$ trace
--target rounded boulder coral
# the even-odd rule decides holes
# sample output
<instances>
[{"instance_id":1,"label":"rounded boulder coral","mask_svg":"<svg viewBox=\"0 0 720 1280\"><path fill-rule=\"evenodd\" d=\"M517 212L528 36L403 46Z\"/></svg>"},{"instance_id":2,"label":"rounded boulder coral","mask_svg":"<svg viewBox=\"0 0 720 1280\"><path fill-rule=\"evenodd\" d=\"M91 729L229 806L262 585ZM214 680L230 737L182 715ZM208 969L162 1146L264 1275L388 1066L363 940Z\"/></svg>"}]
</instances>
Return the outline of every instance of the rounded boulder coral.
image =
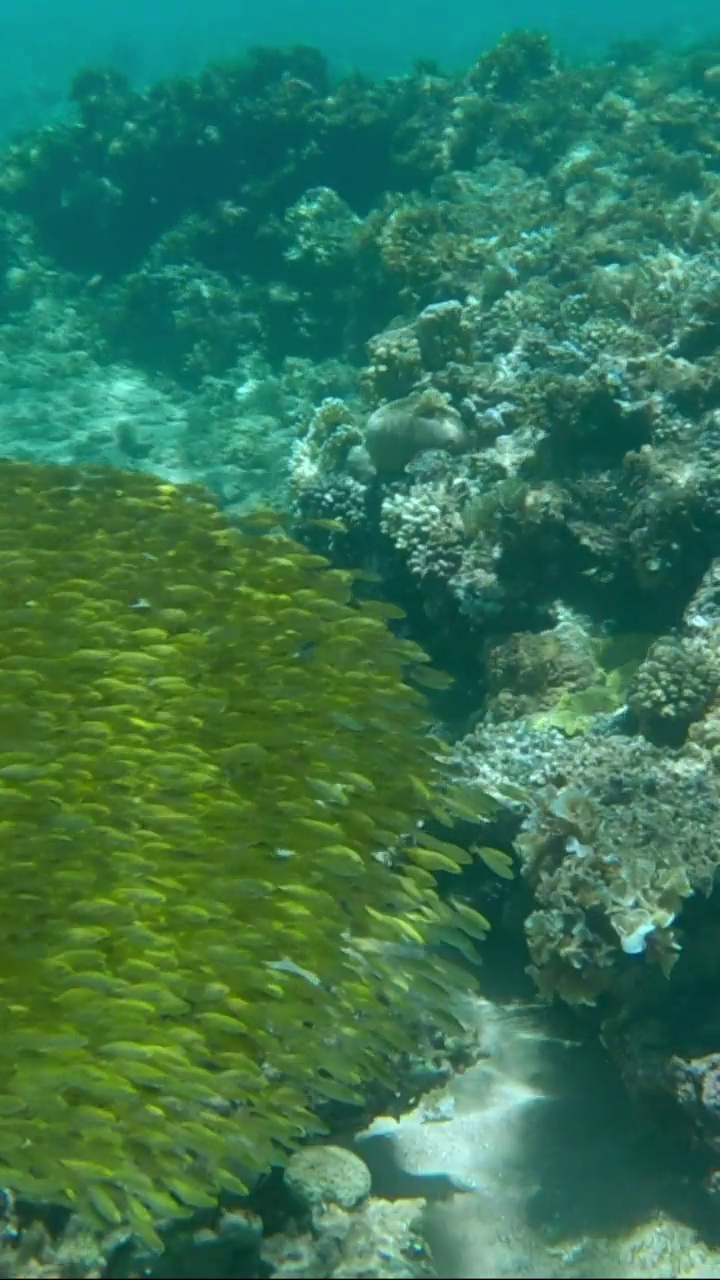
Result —
<instances>
[{"instance_id":1,"label":"rounded boulder coral","mask_svg":"<svg viewBox=\"0 0 720 1280\"><path fill-rule=\"evenodd\" d=\"M468 435L461 417L442 395L430 390L386 403L372 413L367 422L364 444L371 461L378 473L398 473L420 452L430 449L438 449L456 453L464 452L469 446Z\"/></svg>"}]
</instances>

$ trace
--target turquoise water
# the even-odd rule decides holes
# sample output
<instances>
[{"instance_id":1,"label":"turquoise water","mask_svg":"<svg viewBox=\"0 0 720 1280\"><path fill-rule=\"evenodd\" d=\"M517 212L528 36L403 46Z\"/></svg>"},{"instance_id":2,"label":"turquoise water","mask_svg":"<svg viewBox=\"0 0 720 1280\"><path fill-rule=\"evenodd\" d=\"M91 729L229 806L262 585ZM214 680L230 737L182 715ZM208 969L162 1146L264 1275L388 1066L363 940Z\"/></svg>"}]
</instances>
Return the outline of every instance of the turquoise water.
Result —
<instances>
[{"instance_id":1,"label":"turquoise water","mask_svg":"<svg viewBox=\"0 0 720 1280\"><path fill-rule=\"evenodd\" d=\"M583 52L601 50L618 37L653 35L669 40L698 38L717 25L717 6L709 0L677 0L629 5L613 0L597 6L583 6L569 0L506 0L502 3L476 5L469 0L391 0L368 0L360 6L324 1L279 0L261 5L220 0L167 0L149 5L137 0L99 5L89 0L28 0L5 0L0 17L0 131L38 120L61 107L69 75L87 60L110 62L140 82L167 73L197 69L205 59L255 43L308 43L320 46L340 69L355 66L378 75L405 70L415 57L432 55L447 67L467 65L481 48L494 41L504 29L528 25L546 29L562 47Z\"/></svg>"},{"instance_id":2,"label":"turquoise water","mask_svg":"<svg viewBox=\"0 0 720 1280\"><path fill-rule=\"evenodd\" d=\"M432 53L444 61L465 61L474 48L496 37L501 30L518 25L540 26L570 42L601 43L616 35L655 32L670 33L713 24L718 8L711 0L664 0L660 3L623 4L620 0L608 0L601 5L579 5L573 0L505 0L501 3L476 5L470 0L453 0L440 4L435 0L370 0L359 6L324 0L276 0L262 5L221 0L168 0L150 5L135 0L101 6L88 0L74 0L62 4L57 0L7 0L0 22L5 57L11 59L14 49L30 51L46 61L101 48L111 50L116 42L134 48L137 57L166 65L205 52L223 50L228 42L282 42L298 40L320 43L338 59L356 61L376 71L401 68L414 56Z\"/></svg>"}]
</instances>

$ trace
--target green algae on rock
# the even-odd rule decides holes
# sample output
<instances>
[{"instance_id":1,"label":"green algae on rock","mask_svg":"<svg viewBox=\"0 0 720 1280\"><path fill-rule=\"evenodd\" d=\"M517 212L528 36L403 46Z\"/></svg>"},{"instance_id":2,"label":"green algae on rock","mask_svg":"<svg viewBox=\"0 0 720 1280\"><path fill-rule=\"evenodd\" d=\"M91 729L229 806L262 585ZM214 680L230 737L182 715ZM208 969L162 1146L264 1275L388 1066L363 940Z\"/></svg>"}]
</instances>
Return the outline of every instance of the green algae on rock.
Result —
<instances>
[{"instance_id":1,"label":"green algae on rock","mask_svg":"<svg viewBox=\"0 0 720 1280\"><path fill-rule=\"evenodd\" d=\"M433 878L379 853L419 824L442 771L442 747L426 733L423 697L402 678L425 654L389 631L378 609L353 602L353 578L292 541L269 512L234 530L201 490L171 486L141 474L0 463L3 610L0 619L0 824L4 892L0 901L0 1182L29 1197L64 1203L87 1217L131 1225L148 1243L159 1245L155 1221L212 1202L222 1188L243 1192L244 1178L282 1160L304 1134L318 1128L312 1107L324 1097L351 1099L379 1061L409 1041L413 983L435 994L439 1017L451 973L423 947L436 929L447 942L452 912L436 895Z\"/></svg>"}]
</instances>

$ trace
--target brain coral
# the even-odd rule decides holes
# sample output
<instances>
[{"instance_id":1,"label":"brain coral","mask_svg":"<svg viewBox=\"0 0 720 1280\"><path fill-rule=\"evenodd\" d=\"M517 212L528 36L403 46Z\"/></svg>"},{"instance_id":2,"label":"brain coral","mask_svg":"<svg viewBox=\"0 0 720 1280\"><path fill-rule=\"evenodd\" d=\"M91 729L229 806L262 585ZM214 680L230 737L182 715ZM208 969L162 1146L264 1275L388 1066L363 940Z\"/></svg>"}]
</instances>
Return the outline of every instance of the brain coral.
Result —
<instances>
[{"instance_id":1,"label":"brain coral","mask_svg":"<svg viewBox=\"0 0 720 1280\"><path fill-rule=\"evenodd\" d=\"M441 1007L448 977L422 945L436 929L452 940L450 910L438 899L428 867L433 845L394 865L379 853L418 823L440 770L437 742L424 734L423 699L402 677L424 654L388 631L379 603L353 604L351 575L332 570L282 533L269 517L235 531L202 495L138 475L2 462L0 466L0 853L4 886L0 902L0 1183L33 1198L64 1203L88 1217L129 1225L157 1246L156 1220L210 1202L221 1188L243 1191L242 1175L278 1162L316 1122L311 1108L323 1097L346 1099L408 1035L401 1016L412 987Z\"/></svg>"}]
</instances>

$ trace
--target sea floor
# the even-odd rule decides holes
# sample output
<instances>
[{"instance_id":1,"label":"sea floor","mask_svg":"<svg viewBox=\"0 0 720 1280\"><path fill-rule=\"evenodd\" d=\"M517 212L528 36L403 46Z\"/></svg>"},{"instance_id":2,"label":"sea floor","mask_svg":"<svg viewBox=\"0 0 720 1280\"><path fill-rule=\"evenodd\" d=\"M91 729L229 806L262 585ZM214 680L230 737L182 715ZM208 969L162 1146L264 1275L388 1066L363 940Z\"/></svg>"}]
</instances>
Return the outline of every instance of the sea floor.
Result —
<instances>
[{"instance_id":1,"label":"sea floor","mask_svg":"<svg viewBox=\"0 0 720 1280\"><path fill-rule=\"evenodd\" d=\"M477 1063L428 1096L398 1122L380 1117L356 1149L371 1166L375 1196L424 1196L428 1200L424 1227L439 1275L449 1278L594 1277L720 1277L720 1214L701 1187L702 1172L685 1149L666 1142L652 1121L638 1116L602 1049L566 1033L567 1023L549 1010L524 1004L500 1005L481 1000L472 1003L482 1048Z\"/></svg>"}]
</instances>

